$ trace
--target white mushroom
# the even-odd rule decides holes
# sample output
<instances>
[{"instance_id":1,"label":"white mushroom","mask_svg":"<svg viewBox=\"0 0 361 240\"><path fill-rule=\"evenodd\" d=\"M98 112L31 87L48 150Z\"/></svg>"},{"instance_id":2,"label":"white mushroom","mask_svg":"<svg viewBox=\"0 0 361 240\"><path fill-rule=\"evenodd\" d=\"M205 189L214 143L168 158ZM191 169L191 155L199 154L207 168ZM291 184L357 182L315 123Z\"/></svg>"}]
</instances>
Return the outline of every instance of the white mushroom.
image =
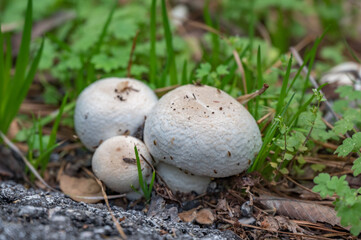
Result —
<instances>
[{"instance_id":1,"label":"white mushroom","mask_svg":"<svg viewBox=\"0 0 361 240\"><path fill-rule=\"evenodd\" d=\"M137 80L126 78L107 78L95 82L82 91L78 99L76 105L74 117L75 127L76 132L82 142L88 149L92 151L98 147L100 143L111 137L118 135L135 135L138 130L143 126L146 114L147 116L157 102L157 98L153 91L148 86Z\"/></svg>"},{"instance_id":2,"label":"white mushroom","mask_svg":"<svg viewBox=\"0 0 361 240\"><path fill-rule=\"evenodd\" d=\"M241 173L249 167L263 144L258 126L251 114L237 101L226 93L218 89L208 86L186 85L172 91L163 96L147 118L144 130L144 140L150 152L155 159L166 163L199 176L214 177L225 177Z\"/></svg>"},{"instance_id":3,"label":"white mushroom","mask_svg":"<svg viewBox=\"0 0 361 240\"><path fill-rule=\"evenodd\" d=\"M355 90L357 90L361 91L361 65L357 63L353 62L345 62L334 67L321 78L320 83L322 84L327 83L332 84L336 84L336 88L338 86L348 85L349 86L353 86Z\"/></svg>"},{"instance_id":4,"label":"white mushroom","mask_svg":"<svg viewBox=\"0 0 361 240\"><path fill-rule=\"evenodd\" d=\"M106 186L114 191L121 193L125 193L132 192L132 185L137 189L139 185L138 173L134 148L136 146L139 154L143 177L144 177L146 181L150 179L151 171L151 167L144 161L143 156L151 164L151 157L144 143L140 141L140 140L130 136L116 136L108 139L101 144L96 150L92 159L92 167L93 171L98 178L105 183Z\"/></svg>"},{"instance_id":5,"label":"white mushroom","mask_svg":"<svg viewBox=\"0 0 361 240\"><path fill-rule=\"evenodd\" d=\"M208 184L210 183L211 179L208 177L197 176L180 169L171 165L162 162L157 165L157 173L172 191L173 193L180 192L189 192L193 191L199 194L204 193L207 189Z\"/></svg>"}]
</instances>

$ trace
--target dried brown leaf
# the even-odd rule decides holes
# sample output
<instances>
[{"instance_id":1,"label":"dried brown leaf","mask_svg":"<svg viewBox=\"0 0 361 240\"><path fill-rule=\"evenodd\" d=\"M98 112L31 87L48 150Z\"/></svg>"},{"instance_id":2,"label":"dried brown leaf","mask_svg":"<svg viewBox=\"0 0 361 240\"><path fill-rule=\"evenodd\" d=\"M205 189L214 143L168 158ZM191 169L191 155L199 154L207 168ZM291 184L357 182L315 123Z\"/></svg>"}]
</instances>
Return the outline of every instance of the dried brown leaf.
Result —
<instances>
[{"instance_id":1,"label":"dried brown leaf","mask_svg":"<svg viewBox=\"0 0 361 240\"><path fill-rule=\"evenodd\" d=\"M207 208L200 210L196 215L196 219L195 219L197 223L206 225L210 225L214 223L215 218L211 210Z\"/></svg>"},{"instance_id":2,"label":"dried brown leaf","mask_svg":"<svg viewBox=\"0 0 361 240\"><path fill-rule=\"evenodd\" d=\"M337 217L336 212L333 208L314 203L296 200L277 197L263 196L257 199L258 203L259 202L267 208L276 210L277 214L284 216L287 216L292 219L305 220L314 223L321 222L330 224L333 226L337 225L341 227L339 217Z\"/></svg>"},{"instance_id":3,"label":"dried brown leaf","mask_svg":"<svg viewBox=\"0 0 361 240\"><path fill-rule=\"evenodd\" d=\"M100 201L102 197L102 193L100 187L94 179L90 178L82 178L72 177L65 174L62 174L59 179L60 183L60 188L65 194L69 196L74 200L80 202L92 203L96 203ZM98 197L94 199L91 198L94 197Z\"/></svg>"},{"instance_id":4,"label":"dried brown leaf","mask_svg":"<svg viewBox=\"0 0 361 240\"><path fill-rule=\"evenodd\" d=\"M190 222L190 223L194 221L197 215L197 208L193 208L193 209L179 213L178 214L179 218L184 222Z\"/></svg>"}]
</instances>

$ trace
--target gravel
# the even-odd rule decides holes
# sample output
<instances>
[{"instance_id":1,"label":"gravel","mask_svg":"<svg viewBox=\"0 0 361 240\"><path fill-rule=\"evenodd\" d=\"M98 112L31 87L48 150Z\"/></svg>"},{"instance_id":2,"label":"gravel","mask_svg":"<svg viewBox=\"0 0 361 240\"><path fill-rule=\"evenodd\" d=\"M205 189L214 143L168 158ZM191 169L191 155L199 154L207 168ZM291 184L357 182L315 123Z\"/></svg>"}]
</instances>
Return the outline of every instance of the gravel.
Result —
<instances>
[{"instance_id":1,"label":"gravel","mask_svg":"<svg viewBox=\"0 0 361 240\"><path fill-rule=\"evenodd\" d=\"M119 239L119 234L115 227L110 214L104 203L90 204L76 202L58 192L48 192L37 189L26 189L24 186L11 181L0 182L0 240L19 239L27 239L31 240L48 239L66 240L79 239ZM120 207L115 206L111 206L116 218L120 220L121 225L128 238L138 240L149 239L241 239L231 231L220 231L214 228L205 228L194 224L179 222L176 207L165 208L164 204L159 208L159 203L164 202L159 197L155 197L151 203L150 213L146 214L144 212L132 210L125 210Z\"/></svg>"}]
</instances>

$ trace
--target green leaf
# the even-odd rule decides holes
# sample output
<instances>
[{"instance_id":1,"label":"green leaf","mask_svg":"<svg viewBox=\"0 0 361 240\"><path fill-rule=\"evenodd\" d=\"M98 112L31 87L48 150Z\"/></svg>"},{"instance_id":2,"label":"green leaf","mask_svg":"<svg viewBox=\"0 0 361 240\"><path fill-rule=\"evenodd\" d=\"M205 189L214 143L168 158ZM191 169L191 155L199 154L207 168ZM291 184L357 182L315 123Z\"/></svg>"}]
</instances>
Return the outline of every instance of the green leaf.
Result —
<instances>
[{"instance_id":1,"label":"green leaf","mask_svg":"<svg viewBox=\"0 0 361 240\"><path fill-rule=\"evenodd\" d=\"M118 59L114 57L112 57L102 53L95 55L91 58L91 62L95 65L95 68L99 70L103 70L104 72L108 73L111 71L120 67L122 62Z\"/></svg>"},{"instance_id":2,"label":"green leaf","mask_svg":"<svg viewBox=\"0 0 361 240\"><path fill-rule=\"evenodd\" d=\"M314 179L314 183L318 184L313 187L312 191L317 192L319 192L321 197L324 198L329 195L330 196L334 195L334 191L329 189L327 186L327 184L330 180L330 175L326 173L322 173L315 177Z\"/></svg>"},{"instance_id":3,"label":"green leaf","mask_svg":"<svg viewBox=\"0 0 361 240\"><path fill-rule=\"evenodd\" d=\"M289 160L291 160L293 157L293 155L289 153L287 153L284 155L284 159Z\"/></svg>"},{"instance_id":4,"label":"green leaf","mask_svg":"<svg viewBox=\"0 0 361 240\"><path fill-rule=\"evenodd\" d=\"M355 145L353 140L350 138L346 138L343 142L343 144L338 147L335 152L336 153L338 153L338 156L345 157L353 151Z\"/></svg>"},{"instance_id":5,"label":"green leaf","mask_svg":"<svg viewBox=\"0 0 361 240\"><path fill-rule=\"evenodd\" d=\"M275 162L270 162L270 165L271 167L276 169L278 166L279 165Z\"/></svg>"},{"instance_id":6,"label":"green leaf","mask_svg":"<svg viewBox=\"0 0 361 240\"><path fill-rule=\"evenodd\" d=\"M311 167L312 170L316 172L321 172L327 167L323 164L312 164Z\"/></svg>"},{"instance_id":7,"label":"green leaf","mask_svg":"<svg viewBox=\"0 0 361 240\"><path fill-rule=\"evenodd\" d=\"M138 26L137 25L132 19L127 19L129 20L125 20L114 22L109 26L109 32L113 34L115 37L117 39L125 41L130 40L135 37L136 34L138 30Z\"/></svg>"},{"instance_id":8,"label":"green leaf","mask_svg":"<svg viewBox=\"0 0 361 240\"><path fill-rule=\"evenodd\" d=\"M142 65L133 64L131 68L131 75L136 76L134 77L139 77L143 74L149 73L148 72L149 69L146 66Z\"/></svg>"},{"instance_id":9,"label":"green leaf","mask_svg":"<svg viewBox=\"0 0 361 240\"><path fill-rule=\"evenodd\" d=\"M344 204L340 205L340 206L337 210L337 216L341 217L341 222L342 226L352 226L350 230L352 234L356 236L360 233L361 229L361 220L360 222L361 216L361 201L358 201L358 202L352 205L353 206L348 206Z\"/></svg>"},{"instance_id":10,"label":"green leaf","mask_svg":"<svg viewBox=\"0 0 361 240\"><path fill-rule=\"evenodd\" d=\"M361 172L361 157L357 158L353 163L352 170L354 171L353 174L355 177L359 175Z\"/></svg>"},{"instance_id":11,"label":"green leaf","mask_svg":"<svg viewBox=\"0 0 361 240\"><path fill-rule=\"evenodd\" d=\"M44 41L44 47L43 52L38 68L41 70L45 70L51 68L53 65L54 58L57 56L56 49L56 45L53 43L47 38Z\"/></svg>"},{"instance_id":12,"label":"green leaf","mask_svg":"<svg viewBox=\"0 0 361 240\"><path fill-rule=\"evenodd\" d=\"M199 66L201 67L196 70L196 78L201 79L204 77L208 76L210 74L211 70L211 64L209 63L204 63Z\"/></svg>"},{"instance_id":13,"label":"green leaf","mask_svg":"<svg viewBox=\"0 0 361 240\"><path fill-rule=\"evenodd\" d=\"M220 75L224 75L229 74L229 72L227 68L227 66L223 65L219 65L216 70L217 74Z\"/></svg>"},{"instance_id":14,"label":"green leaf","mask_svg":"<svg viewBox=\"0 0 361 240\"><path fill-rule=\"evenodd\" d=\"M289 172L287 168L283 168L279 170L281 173L286 175L290 173Z\"/></svg>"},{"instance_id":15,"label":"green leaf","mask_svg":"<svg viewBox=\"0 0 361 240\"><path fill-rule=\"evenodd\" d=\"M339 93L342 98L345 98L351 100L356 100L361 99L361 91L358 91L354 90L352 86L340 86L339 88L334 91L338 93Z\"/></svg>"}]
</instances>

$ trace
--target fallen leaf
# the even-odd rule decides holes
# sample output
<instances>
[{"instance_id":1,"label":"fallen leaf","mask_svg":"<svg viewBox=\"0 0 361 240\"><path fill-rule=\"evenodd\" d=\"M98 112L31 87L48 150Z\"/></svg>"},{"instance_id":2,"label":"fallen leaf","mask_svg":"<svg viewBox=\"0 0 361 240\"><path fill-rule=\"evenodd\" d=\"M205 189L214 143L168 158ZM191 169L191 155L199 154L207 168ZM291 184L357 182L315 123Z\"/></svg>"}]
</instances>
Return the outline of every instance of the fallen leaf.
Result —
<instances>
[{"instance_id":1,"label":"fallen leaf","mask_svg":"<svg viewBox=\"0 0 361 240\"><path fill-rule=\"evenodd\" d=\"M205 225L210 225L214 223L215 218L213 214L210 209L206 208L207 209L203 209L198 212L197 211L196 218L197 219L195 219L197 223Z\"/></svg>"},{"instance_id":2,"label":"fallen leaf","mask_svg":"<svg viewBox=\"0 0 361 240\"><path fill-rule=\"evenodd\" d=\"M179 218L184 222L188 222L190 223L194 221L197 215L197 208L193 208L193 209L179 213L178 214Z\"/></svg>"},{"instance_id":3,"label":"fallen leaf","mask_svg":"<svg viewBox=\"0 0 361 240\"><path fill-rule=\"evenodd\" d=\"M336 211L332 208L318 204L302 201L284 198L267 196L263 196L256 200L269 209L275 209L278 215L287 216L292 219L305 220L314 223L320 222L329 224L333 226L338 225L336 226L341 226L340 222L340 218L336 216Z\"/></svg>"},{"instance_id":4,"label":"fallen leaf","mask_svg":"<svg viewBox=\"0 0 361 240\"><path fill-rule=\"evenodd\" d=\"M100 187L94 179L90 178L82 178L72 177L65 174L62 174L59 179L60 183L60 188L63 192L63 193L67 195L74 200L79 202L94 203L101 201L99 198L103 196ZM96 197L96 199L95 199L91 197Z\"/></svg>"}]
</instances>

